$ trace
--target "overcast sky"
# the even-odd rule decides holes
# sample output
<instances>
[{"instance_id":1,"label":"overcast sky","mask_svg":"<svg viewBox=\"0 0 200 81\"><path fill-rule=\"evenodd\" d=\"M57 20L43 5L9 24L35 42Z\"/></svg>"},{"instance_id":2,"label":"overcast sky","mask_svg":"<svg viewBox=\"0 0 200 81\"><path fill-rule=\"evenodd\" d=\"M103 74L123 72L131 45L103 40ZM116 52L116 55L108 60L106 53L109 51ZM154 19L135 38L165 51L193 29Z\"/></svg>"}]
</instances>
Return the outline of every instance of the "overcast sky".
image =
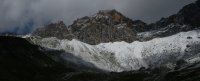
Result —
<instances>
[{"instance_id":1,"label":"overcast sky","mask_svg":"<svg viewBox=\"0 0 200 81\"><path fill-rule=\"evenodd\" d=\"M44 25L50 22L55 22L59 20L63 20L67 25L71 24L73 20L85 16L89 16L96 13L99 10L111 9L115 9L117 10L126 16L134 20L139 19L144 21L145 22L149 23L154 22L158 20L162 17L166 17L177 12L185 5L193 2L196 0L0 0L0 32L10 31L14 30L20 32L28 31Z\"/></svg>"}]
</instances>

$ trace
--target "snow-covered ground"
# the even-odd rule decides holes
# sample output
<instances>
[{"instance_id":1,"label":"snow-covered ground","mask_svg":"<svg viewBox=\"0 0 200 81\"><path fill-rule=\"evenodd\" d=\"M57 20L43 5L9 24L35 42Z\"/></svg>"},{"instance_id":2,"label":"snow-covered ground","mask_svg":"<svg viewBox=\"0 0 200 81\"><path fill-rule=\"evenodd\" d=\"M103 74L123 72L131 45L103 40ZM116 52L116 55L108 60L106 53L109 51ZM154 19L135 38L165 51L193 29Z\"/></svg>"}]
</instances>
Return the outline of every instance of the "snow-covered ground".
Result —
<instances>
[{"instance_id":1,"label":"snow-covered ground","mask_svg":"<svg viewBox=\"0 0 200 81\"><path fill-rule=\"evenodd\" d=\"M118 71L116 72L123 71L134 70L138 69L142 67L159 66L163 65L168 67L171 68L175 65L177 60L183 59L189 62L189 63L194 62L196 62L195 58L196 59L200 58L199 54L200 52L200 31L198 30L192 30L194 31L182 32L175 35L163 38L156 38L152 40L144 42L140 42L136 41L131 43L123 42L124 41L118 42L116 42L102 43L98 45L90 45L82 42L75 39L71 40L72 41L66 39L64 40L60 40L54 37L48 38L33 38L31 39L34 43L50 49L63 50L70 53L74 54L74 56L78 57L85 61L93 64L97 67L104 70L111 71ZM67 59L71 58L65 57L63 58Z\"/></svg>"}]
</instances>

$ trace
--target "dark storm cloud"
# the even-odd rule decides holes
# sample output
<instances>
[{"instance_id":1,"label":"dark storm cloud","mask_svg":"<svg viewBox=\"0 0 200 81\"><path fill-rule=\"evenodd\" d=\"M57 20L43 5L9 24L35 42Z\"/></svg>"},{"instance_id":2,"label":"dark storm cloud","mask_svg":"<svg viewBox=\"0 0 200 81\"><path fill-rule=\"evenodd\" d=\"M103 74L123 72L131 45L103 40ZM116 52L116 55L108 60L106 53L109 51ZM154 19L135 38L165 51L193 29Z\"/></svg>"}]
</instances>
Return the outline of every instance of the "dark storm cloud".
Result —
<instances>
[{"instance_id":1,"label":"dark storm cloud","mask_svg":"<svg viewBox=\"0 0 200 81\"><path fill-rule=\"evenodd\" d=\"M162 17L168 16L175 13L182 7L187 4L196 1L194 0L0 0L0 32L6 31L9 30L18 30L27 29L31 30L33 28L26 28L29 27L34 27L33 29L41 26L45 24L45 23L52 22L60 20L64 20L64 21L67 25L71 24L74 19L79 18L83 16L87 16L91 15L95 13L99 10L110 9L115 9L122 13L126 16L133 19L140 19L146 22L153 22L160 19Z\"/></svg>"}]
</instances>

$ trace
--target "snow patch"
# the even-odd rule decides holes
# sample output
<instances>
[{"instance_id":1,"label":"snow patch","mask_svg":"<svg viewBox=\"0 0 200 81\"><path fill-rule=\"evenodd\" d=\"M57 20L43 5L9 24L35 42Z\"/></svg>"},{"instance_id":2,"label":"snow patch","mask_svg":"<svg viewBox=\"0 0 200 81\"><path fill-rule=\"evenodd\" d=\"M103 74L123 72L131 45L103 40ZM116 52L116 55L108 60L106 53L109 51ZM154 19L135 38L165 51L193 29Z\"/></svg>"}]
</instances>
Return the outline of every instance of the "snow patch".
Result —
<instances>
[{"instance_id":1,"label":"snow patch","mask_svg":"<svg viewBox=\"0 0 200 81\"><path fill-rule=\"evenodd\" d=\"M195 31L183 32L179 33L175 35L163 38L156 38L152 40L144 42L134 41L136 42L128 43L123 41L121 42L115 42L103 43L96 45L91 45L87 44L75 39L71 40L60 40L56 38L46 38L34 40L32 41L37 41L35 43L44 47L53 49L62 50L71 53L87 62L89 62L93 64L97 67L104 70L111 71L116 71L118 72L123 71L136 70L142 68L140 67L145 67L147 68L151 66L165 65L166 66L170 67L170 68L174 66L176 61L182 59L186 60L187 59L197 54L200 51L193 48L191 47L196 45L199 49L200 43L200 39L198 38L200 35L200 31L198 30L193 30ZM200 58L195 58L191 60L189 61L192 62L197 60ZM191 39L187 39L188 37L192 37Z\"/></svg>"}]
</instances>

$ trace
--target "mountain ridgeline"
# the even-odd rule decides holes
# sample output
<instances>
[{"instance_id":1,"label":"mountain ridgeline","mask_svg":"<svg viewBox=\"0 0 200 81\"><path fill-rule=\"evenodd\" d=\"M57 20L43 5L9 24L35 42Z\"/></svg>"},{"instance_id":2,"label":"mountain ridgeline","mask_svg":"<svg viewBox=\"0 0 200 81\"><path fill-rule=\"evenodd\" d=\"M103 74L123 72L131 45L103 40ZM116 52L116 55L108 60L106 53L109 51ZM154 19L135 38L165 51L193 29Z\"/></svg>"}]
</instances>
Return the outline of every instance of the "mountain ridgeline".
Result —
<instances>
[{"instance_id":1,"label":"mountain ridgeline","mask_svg":"<svg viewBox=\"0 0 200 81\"><path fill-rule=\"evenodd\" d=\"M141 31L141 30L137 28L143 28L147 25L144 22L140 21L133 21L130 19L124 16L120 13L115 10L102 10L93 16L89 17L88 16L75 20L73 24L67 27L62 21L57 23L52 23L43 28L40 28L33 32L33 35L37 36L46 37L56 37L60 39L77 39L86 43L91 44L98 44L104 42L109 42L122 41L131 42L138 39L137 38L136 35L137 31Z\"/></svg>"},{"instance_id":2,"label":"mountain ridgeline","mask_svg":"<svg viewBox=\"0 0 200 81\"><path fill-rule=\"evenodd\" d=\"M194 3L188 5L182 8L178 13L173 15L166 18L163 18L155 23L149 24L144 23L143 21L137 20L134 21L122 15L122 14L115 10L102 10L92 16L86 16L82 18L80 18L74 21L72 25L66 26L63 21L61 21L57 23L51 23L42 28L36 29L33 33L34 36L47 37L56 37L60 39L69 39L69 40L73 39L77 39L83 42L94 45L101 43L111 42L122 41L129 42L129 43L137 40L141 41L146 41L152 39L156 37L164 37L172 35L183 31L187 31L195 29L199 27L200 27L199 21L200 21L200 6L199 0ZM151 37L144 38L144 36L143 35L141 39L140 32L151 31L153 32L158 31L163 31L160 33L153 33Z\"/></svg>"}]
</instances>

